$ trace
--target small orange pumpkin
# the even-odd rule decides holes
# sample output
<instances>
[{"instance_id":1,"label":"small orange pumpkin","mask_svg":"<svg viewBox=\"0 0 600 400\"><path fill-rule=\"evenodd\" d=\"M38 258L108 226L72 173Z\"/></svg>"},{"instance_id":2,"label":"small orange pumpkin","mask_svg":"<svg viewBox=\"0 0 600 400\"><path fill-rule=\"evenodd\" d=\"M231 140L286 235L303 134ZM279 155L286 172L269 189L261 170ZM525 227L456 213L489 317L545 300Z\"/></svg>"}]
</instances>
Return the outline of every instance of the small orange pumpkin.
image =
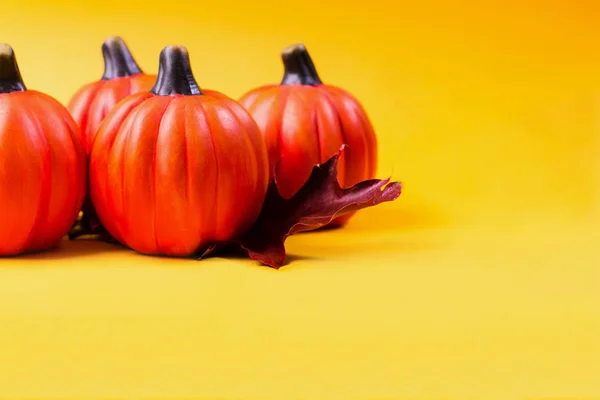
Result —
<instances>
[{"instance_id":1,"label":"small orange pumpkin","mask_svg":"<svg viewBox=\"0 0 600 400\"><path fill-rule=\"evenodd\" d=\"M226 242L236 238L250 228L258 216L267 191L268 179L268 162L266 149L257 125L245 109L234 100L218 92L200 89L194 78L186 48L178 46L168 46L161 52L158 77L152 91L132 95L120 102L108 115L100 127L90 155L90 193L99 218L106 229L116 240L142 253L158 255L187 256L207 248L212 244Z\"/></svg>"},{"instance_id":2,"label":"small orange pumpkin","mask_svg":"<svg viewBox=\"0 0 600 400\"><path fill-rule=\"evenodd\" d=\"M259 125L267 145L271 174L277 165L276 179L280 194L285 198L291 198L308 179L314 165L325 162L338 152L342 144L348 145L338 163L338 179L342 188L347 188L375 176L377 165L377 142L373 127L364 109L355 97L343 89L323 83L305 46L299 43L284 49L281 55L284 67L284 75L280 85L266 85L250 91L241 98L240 102L251 114ZM334 220L330 225L343 225L353 214L347 214Z\"/></svg>"},{"instance_id":3,"label":"small orange pumpkin","mask_svg":"<svg viewBox=\"0 0 600 400\"><path fill-rule=\"evenodd\" d=\"M0 255L11 255L47 249L56 245L67 232L75 220L82 204L85 192L86 172L86 155L79 139L79 128L66 108L53 98L45 94L27 89L23 82L13 50L9 45L0 44Z\"/></svg>"}]
</instances>

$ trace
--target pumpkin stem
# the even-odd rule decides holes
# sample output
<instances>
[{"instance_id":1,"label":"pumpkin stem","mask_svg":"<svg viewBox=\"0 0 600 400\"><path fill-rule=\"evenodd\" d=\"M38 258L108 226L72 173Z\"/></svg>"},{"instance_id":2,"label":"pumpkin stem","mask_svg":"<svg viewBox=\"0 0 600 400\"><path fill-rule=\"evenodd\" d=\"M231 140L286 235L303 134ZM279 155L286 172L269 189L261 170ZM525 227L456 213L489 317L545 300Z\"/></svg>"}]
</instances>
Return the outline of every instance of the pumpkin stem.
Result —
<instances>
[{"instance_id":1,"label":"pumpkin stem","mask_svg":"<svg viewBox=\"0 0 600 400\"><path fill-rule=\"evenodd\" d=\"M0 44L0 93L9 93L19 91L25 91L27 90L24 84L16 59L14 52L11 46L7 44Z\"/></svg>"},{"instance_id":2,"label":"pumpkin stem","mask_svg":"<svg viewBox=\"0 0 600 400\"><path fill-rule=\"evenodd\" d=\"M314 64L308 52L303 44L297 44L286 47L281 53L281 57L284 65L284 76L281 85L292 85L296 84L305 85L317 85L322 84Z\"/></svg>"},{"instance_id":3,"label":"pumpkin stem","mask_svg":"<svg viewBox=\"0 0 600 400\"><path fill-rule=\"evenodd\" d=\"M104 60L104 73L101 79L104 80L108 80L135 75L143 73L141 69L136 62L127 46L121 37L110 37L102 44L102 52Z\"/></svg>"},{"instance_id":4,"label":"pumpkin stem","mask_svg":"<svg viewBox=\"0 0 600 400\"><path fill-rule=\"evenodd\" d=\"M160 53L158 74L156 82L150 92L156 95L162 96L179 95L204 95L195 79L191 68L189 56L187 49L183 46L172 45L164 48Z\"/></svg>"}]
</instances>

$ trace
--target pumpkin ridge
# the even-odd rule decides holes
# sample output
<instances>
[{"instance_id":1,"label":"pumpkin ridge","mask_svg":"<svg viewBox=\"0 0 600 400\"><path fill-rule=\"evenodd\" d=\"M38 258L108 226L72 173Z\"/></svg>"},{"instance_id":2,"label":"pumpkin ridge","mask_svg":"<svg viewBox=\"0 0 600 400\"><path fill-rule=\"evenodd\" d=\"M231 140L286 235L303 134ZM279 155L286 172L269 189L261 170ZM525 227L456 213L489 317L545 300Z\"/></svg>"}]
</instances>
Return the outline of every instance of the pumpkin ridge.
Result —
<instances>
[{"instance_id":1,"label":"pumpkin ridge","mask_svg":"<svg viewBox=\"0 0 600 400\"><path fill-rule=\"evenodd\" d=\"M158 145L160 136L163 129L163 124L165 116L167 111L172 105L175 97L171 97L167 103L162 111L161 119L157 129L156 138L154 145L154 153L152 159L152 185L153 189L152 194L153 201L152 199L153 206L150 208L153 210L152 221L152 226L155 245L155 252L160 253L162 245L160 245L156 227L157 226L156 219L157 209L156 211L157 197L157 166L156 168L157 161Z\"/></svg>"},{"instance_id":2,"label":"pumpkin ridge","mask_svg":"<svg viewBox=\"0 0 600 400\"><path fill-rule=\"evenodd\" d=\"M253 152L253 143L249 133L246 128L242 121L238 118L237 114L233 111L230 102L232 100L224 99L221 103L222 107L227 111L236 122L239 128L243 133L244 138L246 139L245 142L246 147L249 149L249 153L252 154L252 163L253 171L252 176L257 176L259 169L259 163L258 156L254 150ZM255 182L255 186L259 183Z\"/></svg>"},{"instance_id":3,"label":"pumpkin ridge","mask_svg":"<svg viewBox=\"0 0 600 400\"><path fill-rule=\"evenodd\" d=\"M280 158L280 151L281 147L280 142L281 129L282 124L281 117L283 111L283 107L275 107L277 115L270 116L267 122L267 125L275 125L271 122L278 122L276 130L276 135L277 139L276 148L277 160L272 160L271 151L267 143L267 138L264 130L259 127L260 134L266 144L268 160L268 174L270 179L274 174L274 168L276 163ZM272 85L274 86L267 87L260 95L256 97L251 106L244 108L253 116L254 111L260 107L265 102L270 100L274 104L278 105L280 102L284 105L287 100L284 87L277 85Z\"/></svg>"},{"instance_id":4,"label":"pumpkin ridge","mask_svg":"<svg viewBox=\"0 0 600 400\"><path fill-rule=\"evenodd\" d=\"M318 113L317 108L319 107L318 103L311 107L311 123L317 137L317 157L319 164L323 162L322 157L323 152L321 147L324 145L322 141L324 136L320 131L318 121ZM310 101L313 102L313 100L311 97ZM304 101L309 101L308 99Z\"/></svg>"},{"instance_id":5,"label":"pumpkin ridge","mask_svg":"<svg viewBox=\"0 0 600 400\"><path fill-rule=\"evenodd\" d=\"M323 88L331 96L337 96L346 107L346 111L351 111L354 116L361 126L363 133L361 136L363 148L371 150L364 153L365 159L363 174L363 179L367 178L370 179L374 177L376 173L377 163L377 153L375 149L377 144L374 129L369 119L367 112L357 99L349 92L343 89L333 86L330 86ZM370 154L372 150L374 154ZM369 137L373 139L371 141Z\"/></svg>"},{"instance_id":6,"label":"pumpkin ridge","mask_svg":"<svg viewBox=\"0 0 600 400\"><path fill-rule=\"evenodd\" d=\"M376 136L374 135L372 126L365 111L358 108L358 104L357 105L355 101L352 107L360 123L365 134L363 137L366 142L366 148L372 149L377 147ZM367 157L368 163L365 163L366 167L367 173L368 178L372 178L376 174L377 162L377 153L370 154L367 151Z\"/></svg>"},{"instance_id":7,"label":"pumpkin ridge","mask_svg":"<svg viewBox=\"0 0 600 400\"><path fill-rule=\"evenodd\" d=\"M62 161L67 161L67 170L61 171L66 174L62 177L68 182L68 187L75 189L69 192L69 201L62 203L58 206L64 215L69 215L68 221L75 221L85 197L87 178L87 164L81 161L86 160L85 149L73 138L78 138L77 125L68 112L58 101L50 96L41 93L41 96L36 96L33 103L39 111L34 116L40 123L40 127L46 127L44 138L47 140L49 151L48 170L52 171L56 168L52 162L52 155L56 153L56 149L67 147L72 156L57 160L59 166ZM50 187L46 197L47 198L45 212L46 223L39 225L48 227L50 223L56 223L55 219L51 219L56 210L50 207L50 201L57 187L50 178ZM48 121L44 124L39 119L46 108L51 108L53 117L58 120L53 123ZM46 232L46 240L51 239L54 231ZM69 229L66 224L63 229ZM84 184L78 183L82 180Z\"/></svg>"},{"instance_id":8,"label":"pumpkin ridge","mask_svg":"<svg viewBox=\"0 0 600 400\"><path fill-rule=\"evenodd\" d=\"M42 161L41 183L41 187L37 204L35 217L32 224L31 229L27 235L23 243L24 248L30 247L33 244L38 245L35 241L36 234L38 233L41 225L41 221L47 219L50 202L44 199L49 199L51 194L52 182L50 145L44 133L44 128L33 109L29 107L21 107L24 112L28 117L30 122L35 128L30 131L34 131L42 145L40 146L43 150L40 157Z\"/></svg>"},{"instance_id":9,"label":"pumpkin ridge","mask_svg":"<svg viewBox=\"0 0 600 400\"><path fill-rule=\"evenodd\" d=\"M284 119L287 104L291 91L287 90L282 90L279 96L278 102L282 102L279 108L280 112L280 116L277 131L277 138L278 142L277 145L278 149L277 150L278 155L277 160L273 160L273 171L270 171L273 175L274 178L276 174L276 170L275 166L281 161L282 157L282 136Z\"/></svg>"},{"instance_id":10,"label":"pumpkin ridge","mask_svg":"<svg viewBox=\"0 0 600 400\"><path fill-rule=\"evenodd\" d=\"M62 112L64 107L60 102L52 97L40 92L35 92L43 96L45 102L51 106L57 113L61 113L61 119L64 123L67 128L68 134L70 138L70 142L72 146L72 150L76 152L81 152L85 153L85 150L83 148L78 134L79 126L69 112L66 113Z\"/></svg>"},{"instance_id":11,"label":"pumpkin ridge","mask_svg":"<svg viewBox=\"0 0 600 400\"><path fill-rule=\"evenodd\" d=\"M125 125L126 121L133 116L135 118L138 116L140 107L137 112L133 115L134 109L125 119L119 127L117 135L115 135L115 140L112 147L110 151L114 151L114 143L118 140L118 135L125 134L123 147L121 150L121 154L116 153L116 156L120 158L121 170L120 184L121 186L121 212L116 215L125 215L127 208L126 204L125 187L125 162L127 150L131 134L128 130L124 132L122 130ZM127 218L122 218L120 226L121 228L120 236L124 238L123 231L129 231L129 222ZM109 181L107 186L111 185Z\"/></svg>"},{"instance_id":12,"label":"pumpkin ridge","mask_svg":"<svg viewBox=\"0 0 600 400\"><path fill-rule=\"evenodd\" d=\"M111 148L110 156L114 150L114 142L116 142L119 135L125 135L123 147L120 154L115 155L121 164L121 176L120 180L121 188L121 212L116 215L125 215L128 209L127 204L125 185L126 168L125 164L127 151L130 143L131 135L131 130L124 131L123 127L128 127L128 123L131 125L135 125L134 122L138 120L142 114L143 108L145 101L143 101L135 107L131 111L123 120L118 129L117 135L115 135L115 139ZM129 231L129 220L123 217L120 226L122 231ZM129 123L130 118L133 121ZM122 232L120 236L124 236ZM107 185L110 186L110 181ZM112 207L116 209L118 207Z\"/></svg>"},{"instance_id":13,"label":"pumpkin ridge","mask_svg":"<svg viewBox=\"0 0 600 400\"><path fill-rule=\"evenodd\" d=\"M191 181L189 178L190 165L188 151L188 133L190 122L190 115L193 111L193 109L188 102L186 103L182 112L184 120L183 127L184 125L183 141L184 153L185 183L184 187L185 189L185 195L184 195L186 207L189 209L190 195L191 190L190 189Z\"/></svg>"},{"instance_id":14,"label":"pumpkin ridge","mask_svg":"<svg viewBox=\"0 0 600 400\"><path fill-rule=\"evenodd\" d=\"M347 143L347 133L343 121L340 110L337 104L334 100L330 92L327 91L327 87L324 85L317 88L324 96L324 98L331 106L333 110L335 110L336 115L340 129L340 133L342 138L342 144L348 147L350 147ZM344 189L346 186L347 176L347 171L350 167L347 163L347 156L342 160L340 155L340 160L338 160L338 166L340 161L343 161L344 179L341 180L340 185ZM368 159L369 155L364 156ZM363 163L366 165L368 163Z\"/></svg>"},{"instance_id":15,"label":"pumpkin ridge","mask_svg":"<svg viewBox=\"0 0 600 400\"><path fill-rule=\"evenodd\" d=\"M198 100L198 104L200 105L199 110L203 114L207 127L207 133L209 137L211 142L214 155L215 165L215 177L214 204L213 202L214 213L213 211L214 219L212 237L209 239L214 241L219 236L219 217L218 213L219 209L219 177L220 173L219 169L218 154L216 147L215 141L213 137L213 132L211 124L211 120L207 111L205 105L203 101Z\"/></svg>"},{"instance_id":16,"label":"pumpkin ridge","mask_svg":"<svg viewBox=\"0 0 600 400\"><path fill-rule=\"evenodd\" d=\"M216 100L209 96L204 96L200 97L193 97L194 101L191 104L195 105L191 109L192 118L197 114L201 115L207 130L207 134L209 138L214 159L215 174L214 179L215 187L213 188L214 192L214 202L212 205L214 209L214 213L212 214L202 215L203 220L201 220L199 226L200 230L199 234L200 238L198 241L198 248L194 249L193 254L202 251L211 246L209 243L214 242L217 235L216 228L216 219L218 208L218 195L217 191L219 186L218 182L219 176L218 162L214 139L213 138L208 116L204 106L207 100L211 102ZM207 224L206 220L214 216L215 219L212 225ZM189 184L191 185L190 173L188 169L187 179ZM213 226L212 230L203 229L207 226ZM188 133L186 129L186 141Z\"/></svg>"},{"instance_id":17,"label":"pumpkin ridge","mask_svg":"<svg viewBox=\"0 0 600 400\"><path fill-rule=\"evenodd\" d=\"M82 143L87 152L88 145L87 132L87 128L89 117L89 113L90 107L102 86L102 80L97 82L89 83L76 92L67 105L67 108L77 123L81 131L79 136L83 139ZM85 94L87 97L87 101L83 104L81 113L75 113L75 108L78 104L80 100Z\"/></svg>"},{"instance_id":18,"label":"pumpkin ridge","mask_svg":"<svg viewBox=\"0 0 600 400\"><path fill-rule=\"evenodd\" d=\"M90 99L90 101L86 108L85 117L85 125L81 126L82 130L81 134L85 141L86 153L89 154L93 145L94 138L96 134L98 129L94 130L90 120L94 111L96 112L103 111L98 109L98 106L104 99L103 93L104 95L112 89L106 87L109 81L102 81L102 80L98 82L97 90L93 94Z\"/></svg>"}]
</instances>

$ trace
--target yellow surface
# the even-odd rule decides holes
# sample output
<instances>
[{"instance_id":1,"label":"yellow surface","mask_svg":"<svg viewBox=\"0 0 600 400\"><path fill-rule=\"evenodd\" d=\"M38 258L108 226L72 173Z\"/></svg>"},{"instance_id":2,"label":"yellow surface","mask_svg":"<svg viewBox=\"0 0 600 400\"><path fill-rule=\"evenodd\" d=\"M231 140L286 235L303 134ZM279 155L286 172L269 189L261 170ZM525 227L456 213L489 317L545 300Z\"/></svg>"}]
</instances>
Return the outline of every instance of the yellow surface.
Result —
<instances>
[{"instance_id":1,"label":"yellow surface","mask_svg":"<svg viewBox=\"0 0 600 400\"><path fill-rule=\"evenodd\" d=\"M100 243L64 242L58 250L33 256L0 260L0 398L141 398L332 399L369 398L600 399L600 111L600 35L596 26L600 7L591 2L527 1L350 1L256 2L53 1L3 2L0 38L14 47L27 85L66 101L79 85L102 76L100 44L108 35L123 35L145 71L156 72L159 49L178 42L188 47L199 84L236 96L255 86L280 79L279 51L291 42L304 41L325 81L347 88L362 100L377 130L380 146L379 176L403 180L406 190L397 202L360 213L345 230L299 235L289 240L290 264L278 272L241 259L178 260L146 257Z\"/></svg>"}]
</instances>

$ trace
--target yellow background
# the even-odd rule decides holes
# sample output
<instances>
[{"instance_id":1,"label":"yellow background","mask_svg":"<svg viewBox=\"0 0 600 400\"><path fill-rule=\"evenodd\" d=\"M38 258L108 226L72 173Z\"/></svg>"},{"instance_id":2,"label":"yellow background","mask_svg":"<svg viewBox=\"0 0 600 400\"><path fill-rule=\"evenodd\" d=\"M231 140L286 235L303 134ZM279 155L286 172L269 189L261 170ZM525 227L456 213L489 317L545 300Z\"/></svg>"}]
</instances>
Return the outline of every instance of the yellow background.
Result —
<instances>
[{"instance_id":1,"label":"yellow background","mask_svg":"<svg viewBox=\"0 0 600 400\"><path fill-rule=\"evenodd\" d=\"M14 46L27 87L52 94L64 103L79 86L102 75L100 45L107 36L122 35L145 71L156 73L159 50L170 43L187 45L199 85L237 97L256 86L281 79L280 49L301 40L310 50L323 80L350 90L361 100L376 127L380 152L379 176L402 180L405 190L399 201L359 213L345 230L301 235L288 240L291 263L277 272L242 259L209 259L201 262L145 257L101 243L65 242L56 251L0 261L0 398L235 398L239 399L462 398L501 399L600 398L600 232L600 8L591 1L338 1L328 0L280 1L57 1L9 0L1 5L0 40Z\"/></svg>"}]
</instances>

